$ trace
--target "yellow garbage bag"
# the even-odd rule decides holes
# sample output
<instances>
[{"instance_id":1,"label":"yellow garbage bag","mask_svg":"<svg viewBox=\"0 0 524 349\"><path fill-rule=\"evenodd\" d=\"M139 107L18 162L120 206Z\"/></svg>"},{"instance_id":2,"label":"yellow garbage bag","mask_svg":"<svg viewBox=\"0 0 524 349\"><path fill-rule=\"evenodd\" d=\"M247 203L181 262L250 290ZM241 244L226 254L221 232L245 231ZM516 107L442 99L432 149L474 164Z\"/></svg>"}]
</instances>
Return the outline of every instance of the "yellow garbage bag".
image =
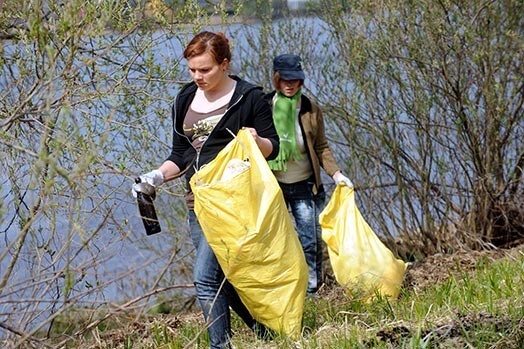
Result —
<instances>
[{"instance_id":1,"label":"yellow garbage bag","mask_svg":"<svg viewBox=\"0 0 524 349\"><path fill-rule=\"evenodd\" d=\"M354 190L344 185L339 184L335 189L326 207L321 213L319 218L322 229L322 239L327 244L330 261L337 282L346 288L347 293L357 292L367 301L373 299L376 294L394 299L398 297L406 268L405 262L395 258L392 252L383 244L363 218L355 203Z\"/></svg>"},{"instance_id":2,"label":"yellow garbage bag","mask_svg":"<svg viewBox=\"0 0 524 349\"><path fill-rule=\"evenodd\" d=\"M304 301L307 287L308 273L304 254L291 220L280 188L266 161L248 130L243 129L217 156L214 160L204 166L189 180L195 199L195 211L209 245L213 250L226 277L236 290L245 306L257 321L274 330L294 338L300 334Z\"/></svg>"}]
</instances>

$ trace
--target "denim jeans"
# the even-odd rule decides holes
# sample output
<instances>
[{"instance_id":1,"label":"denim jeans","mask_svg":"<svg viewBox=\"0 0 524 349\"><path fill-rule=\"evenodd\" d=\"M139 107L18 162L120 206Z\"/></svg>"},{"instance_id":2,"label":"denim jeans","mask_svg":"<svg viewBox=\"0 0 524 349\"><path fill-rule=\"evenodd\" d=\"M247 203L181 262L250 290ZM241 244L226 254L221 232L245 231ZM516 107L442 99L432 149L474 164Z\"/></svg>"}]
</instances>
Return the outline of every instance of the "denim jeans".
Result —
<instances>
[{"instance_id":1,"label":"denim jeans","mask_svg":"<svg viewBox=\"0 0 524 349\"><path fill-rule=\"evenodd\" d=\"M325 199L325 193L321 187L317 195L313 195L312 188L314 183L312 179L290 184L283 183L279 183L287 206L294 219L296 230L304 252L309 271L307 294L315 294L322 283L322 249L321 228L319 222L319 215L324 207Z\"/></svg>"},{"instance_id":2,"label":"denim jeans","mask_svg":"<svg viewBox=\"0 0 524 349\"><path fill-rule=\"evenodd\" d=\"M245 323L261 338L268 338L269 330L259 323L254 320L240 299L236 291L232 286L225 278L222 270L211 248L208 244L194 211L190 210L188 214L188 218L191 236L195 248L194 275L194 283L198 300L202 309L208 330L210 344L210 348L230 348L231 329L230 318L230 307L234 310Z\"/></svg>"}]
</instances>

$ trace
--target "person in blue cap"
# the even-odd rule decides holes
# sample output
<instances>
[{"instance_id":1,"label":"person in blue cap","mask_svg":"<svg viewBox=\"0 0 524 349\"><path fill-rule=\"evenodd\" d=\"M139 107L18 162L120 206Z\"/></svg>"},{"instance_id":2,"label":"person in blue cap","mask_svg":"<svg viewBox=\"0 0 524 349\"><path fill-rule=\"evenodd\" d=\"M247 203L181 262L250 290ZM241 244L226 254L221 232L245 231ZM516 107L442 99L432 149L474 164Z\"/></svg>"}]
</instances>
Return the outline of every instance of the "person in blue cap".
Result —
<instances>
[{"instance_id":1,"label":"person in blue cap","mask_svg":"<svg viewBox=\"0 0 524 349\"><path fill-rule=\"evenodd\" d=\"M321 167L337 184L341 183L353 188L351 180L343 175L335 160L326 138L324 120L321 108L302 93L305 77L300 56L292 54L282 54L273 59L273 82L275 90L265 96L272 107L275 126L280 139L280 146L278 156L268 163L280 185L287 205L295 221L296 230L304 252L309 271L307 294L314 295L322 283L322 247L321 230L319 222L319 215L324 205L325 193L321 180Z\"/></svg>"}]
</instances>

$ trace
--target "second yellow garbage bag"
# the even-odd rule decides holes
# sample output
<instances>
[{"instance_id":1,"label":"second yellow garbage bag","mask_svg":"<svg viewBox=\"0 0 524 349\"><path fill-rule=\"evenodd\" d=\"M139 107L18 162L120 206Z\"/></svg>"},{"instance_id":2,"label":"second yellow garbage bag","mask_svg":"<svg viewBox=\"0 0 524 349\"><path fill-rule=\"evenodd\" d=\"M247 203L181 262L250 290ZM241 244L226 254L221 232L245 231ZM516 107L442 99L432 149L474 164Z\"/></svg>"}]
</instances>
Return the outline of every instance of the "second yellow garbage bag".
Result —
<instances>
[{"instance_id":1,"label":"second yellow garbage bag","mask_svg":"<svg viewBox=\"0 0 524 349\"><path fill-rule=\"evenodd\" d=\"M214 160L203 167L191 178L190 184L195 197L195 211L208 242L215 254L228 280L237 291L241 299L251 314L257 321L278 332L293 337L300 335L303 307L307 285L308 273L305 258L279 186L259 149L249 131L243 129L217 156Z\"/></svg>"},{"instance_id":2,"label":"second yellow garbage bag","mask_svg":"<svg viewBox=\"0 0 524 349\"><path fill-rule=\"evenodd\" d=\"M398 297L406 268L405 262L395 258L392 252L382 243L362 216L355 203L354 190L344 185L337 185L327 205L320 215L320 222L322 229L322 239L327 244L330 261L336 279L339 284L346 287L347 293L357 292L367 301L371 300L376 294L394 299Z\"/></svg>"}]
</instances>

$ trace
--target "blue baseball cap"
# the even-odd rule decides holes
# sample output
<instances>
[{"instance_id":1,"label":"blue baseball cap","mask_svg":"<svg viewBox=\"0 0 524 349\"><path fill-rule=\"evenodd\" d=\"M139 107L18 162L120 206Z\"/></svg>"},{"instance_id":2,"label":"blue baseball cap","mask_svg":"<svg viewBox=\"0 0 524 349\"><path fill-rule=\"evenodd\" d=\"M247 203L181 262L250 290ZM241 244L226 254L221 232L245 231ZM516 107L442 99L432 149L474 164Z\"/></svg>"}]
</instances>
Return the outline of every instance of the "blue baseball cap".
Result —
<instances>
[{"instance_id":1,"label":"blue baseball cap","mask_svg":"<svg viewBox=\"0 0 524 349\"><path fill-rule=\"evenodd\" d=\"M283 55L276 56L273 61L273 68L274 72L278 72L282 80L305 80L305 75L302 69L300 56L291 54L281 54Z\"/></svg>"}]
</instances>

